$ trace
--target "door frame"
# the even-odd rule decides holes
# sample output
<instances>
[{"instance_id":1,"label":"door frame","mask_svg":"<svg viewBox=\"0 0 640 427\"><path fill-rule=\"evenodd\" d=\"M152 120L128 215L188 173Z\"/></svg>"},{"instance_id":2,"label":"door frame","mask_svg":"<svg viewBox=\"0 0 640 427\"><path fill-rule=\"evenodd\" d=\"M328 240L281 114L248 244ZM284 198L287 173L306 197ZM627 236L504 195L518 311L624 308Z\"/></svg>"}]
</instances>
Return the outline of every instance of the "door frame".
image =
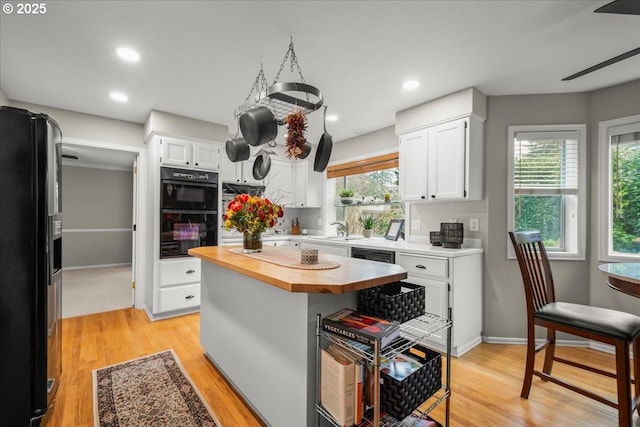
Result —
<instances>
[{"instance_id":1,"label":"door frame","mask_svg":"<svg viewBox=\"0 0 640 427\"><path fill-rule=\"evenodd\" d=\"M134 307L138 309L144 308L144 299L146 283L147 279L146 274L147 269L145 253L146 226L143 220L147 215L145 202L147 197L147 182L146 178L147 158L146 147L110 143L62 136L62 145L90 148L113 151L127 152L137 156L133 180L134 184L133 199L133 210L132 214L133 222L136 226L133 232L132 263L132 280L135 284L135 288L132 294L134 301Z\"/></svg>"}]
</instances>

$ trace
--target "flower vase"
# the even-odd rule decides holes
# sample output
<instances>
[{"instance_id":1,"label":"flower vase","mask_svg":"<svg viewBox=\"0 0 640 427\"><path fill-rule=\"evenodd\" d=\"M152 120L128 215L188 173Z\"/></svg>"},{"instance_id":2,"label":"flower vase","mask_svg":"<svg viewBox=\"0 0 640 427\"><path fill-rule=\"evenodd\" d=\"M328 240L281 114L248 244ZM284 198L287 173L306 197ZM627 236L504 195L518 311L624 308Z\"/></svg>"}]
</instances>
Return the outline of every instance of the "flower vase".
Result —
<instances>
[{"instance_id":1,"label":"flower vase","mask_svg":"<svg viewBox=\"0 0 640 427\"><path fill-rule=\"evenodd\" d=\"M262 247L261 233L255 233L253 234L247 231L243 232L243 253L250 253L261 252Z\"/></svg>"},{"instance_id":2,"label":"flower vase","mask_svg":"<svg viewBox=\"0 0 640 427\"><path fill-rule=\"evenodd\" d=\"M371 238L373 235L373 229L364 229L363 232L363 236L366 238Z\"/></svg>"}]
</instances>

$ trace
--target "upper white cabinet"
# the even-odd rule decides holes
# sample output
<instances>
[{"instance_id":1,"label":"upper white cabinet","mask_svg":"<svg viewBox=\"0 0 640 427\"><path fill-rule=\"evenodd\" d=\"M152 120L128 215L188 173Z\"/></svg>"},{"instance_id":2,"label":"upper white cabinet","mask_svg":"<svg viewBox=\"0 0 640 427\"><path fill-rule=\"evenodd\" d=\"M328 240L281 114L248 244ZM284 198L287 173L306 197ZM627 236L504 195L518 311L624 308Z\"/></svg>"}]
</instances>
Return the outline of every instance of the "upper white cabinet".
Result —
<instances>
[{"instance_id":1,"label":"upper white cabinet","mask_svg":"<svg viewBox=\"0 0 640 427\"><path fill-rule=\"evenodd\" d=\"M229 160L224 149L221 150L225 153L220 155L221 171L220 169L221 181L226 182L242 184L263 185L263 181L254 179L253 174L253 165L255 160L255 156L251 156L248 160L233 163Z\"/></svg>"},{"instance_id":2,"label":"upper white cabinet","mask_svg":"<svg viewBox=\"0 0 640 427\"><path fill-rule=\"evenodd\" d=\"M322 183L322 174L316 173L309 170L309 161L305 160L291 161L272 159L271 164L271 169L265 180L266 189L265 194L273 201L286 207L321 207Z\"/></svg>"},{"instance_id":3,"label":"upper white cabinet","mask_svg":"<svg viewBox=\"0 0 640 427\"><path fill-rule=\"evenodd\" d=\"M291 162L276 159L272 159L270 172L265 179L265 195L273 202L283 206L291 206L293 202L293 166Z\"/></svg>"},{"instance_id":4,"label":"upper white cabinet","mask_svg":"<svg viewBox=\"0 0 640 427\"><path fill-rule=\"evenodd\" d=\"M292 205L295 207L322 207L322 174L313 172L310 168L308 160L300 161L294 163L294 191Z\"/></svg>"},{"instance_id":5,"label":"upper white cabinet","mask_svg":"<svg viewBox=\"0 0 640 427\"><path fill-rule=\"evenodd\" d=\"M427 186L427 132L422 130L400 135L399 156L399 189L402 200L409 201L424 200L427 196L428 191Z\"/></svg>"},{"instance_id":6,"label":"upper white cabinet","mask_svg":"<svg viewBox=\"0 0 640 427\"><path fill-rule=\"evenodd\" d=\"M213 143L203 143L167 137L160 137L161 151L161 164L209 170L219 170L219 160L221 144Z\"/></svg>"},{"instance_id":7,"label":"upper white cabinet","mask_svg":"<svg viewBox=\"0 0 640 427\"><path fill-rule=\"evenodd\" d=\"M401 200L408 201L426 201L481 200L483 196L483 121L472 115L467 117L449 121L400 135L399 158Z\"/></svg>"}]
</instances>

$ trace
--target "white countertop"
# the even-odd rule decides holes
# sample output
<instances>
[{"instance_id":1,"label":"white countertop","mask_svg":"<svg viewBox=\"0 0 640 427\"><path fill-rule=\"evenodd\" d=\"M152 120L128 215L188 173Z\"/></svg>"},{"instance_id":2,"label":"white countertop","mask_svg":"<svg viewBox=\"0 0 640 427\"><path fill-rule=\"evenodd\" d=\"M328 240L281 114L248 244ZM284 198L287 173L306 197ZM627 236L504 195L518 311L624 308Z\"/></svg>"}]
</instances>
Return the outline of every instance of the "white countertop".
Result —
<instances>
[{"instance_id":1,"label":"white countertop","mask_svg":"<svg viewBox=\"0 0 640 427\"><path fill-rule=\"evenodd\" d=\"M281 235L271 235L263 236L264 241L286 240L304 242L311 244L356 247L388 250L399 252L436 256L453 257L466 256L476 254L483 253L483 249L478 247L464 247L460 249L452 249L434 246L427 243L410 243L404 240L400 239L398 241L388 240L381 237L363 238L360 236L354 236L353 240L344 239L340 239L333 236L329 237L325 236L308 236L283 234ZM226 243L239 243L243 240L240 238L233 238L220 240Z\"/></svg>"}]
</instances>

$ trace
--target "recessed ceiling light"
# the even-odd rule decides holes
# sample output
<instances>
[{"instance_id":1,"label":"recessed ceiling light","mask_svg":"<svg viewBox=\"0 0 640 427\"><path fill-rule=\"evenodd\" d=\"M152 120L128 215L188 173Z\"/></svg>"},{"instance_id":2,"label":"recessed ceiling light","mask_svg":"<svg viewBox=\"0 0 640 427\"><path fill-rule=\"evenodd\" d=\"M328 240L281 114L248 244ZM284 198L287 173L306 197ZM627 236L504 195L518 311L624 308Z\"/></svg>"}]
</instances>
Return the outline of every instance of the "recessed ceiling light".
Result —
<instances>
[{"instance_id":1,"label":"recessed ceiling light","mask_svg":"<svg viewBox=\"0 0 640 427\"><path fill-rule=\"evenodd\" d=\"M333 122L338 120L338 116L336 115L328 115L327 117L326 115L326 120L330 122Z\"/></svg>"},{"instance_id":2,"label":"recessed ceiling light","mask_svg":"<svg viewBox=\"0 0 640 427\"><path fill-rule=\"evenodd\" d=\"M415 89L420 86L420 82L416 80L409 80L402 84L403 89L410 90Z\"/></svg>"},{"instance_id":3,"label":"recessed ceiling light","mask_svg":"<svg viewBox=\"0 0 640 427\"><path fill-rule=\"evenodd\" d=\"M118 47L116 50L117 55L122 59L129 62L137 62L140 58L140 54L136 51L130 48L126 47Z\"/></svg>"},{"instance_id":4,"label":"recessed ceiling light","mask_svg":"<svg viewBox=\"0 0 640 427\"><path fill-rule=\"evenodd\" d=\"M128 96L125 94L121 92L111 92L110 94L110 98L115 101L117 102L124 103L128 101Z\"/></svg>"}]
</instances>

